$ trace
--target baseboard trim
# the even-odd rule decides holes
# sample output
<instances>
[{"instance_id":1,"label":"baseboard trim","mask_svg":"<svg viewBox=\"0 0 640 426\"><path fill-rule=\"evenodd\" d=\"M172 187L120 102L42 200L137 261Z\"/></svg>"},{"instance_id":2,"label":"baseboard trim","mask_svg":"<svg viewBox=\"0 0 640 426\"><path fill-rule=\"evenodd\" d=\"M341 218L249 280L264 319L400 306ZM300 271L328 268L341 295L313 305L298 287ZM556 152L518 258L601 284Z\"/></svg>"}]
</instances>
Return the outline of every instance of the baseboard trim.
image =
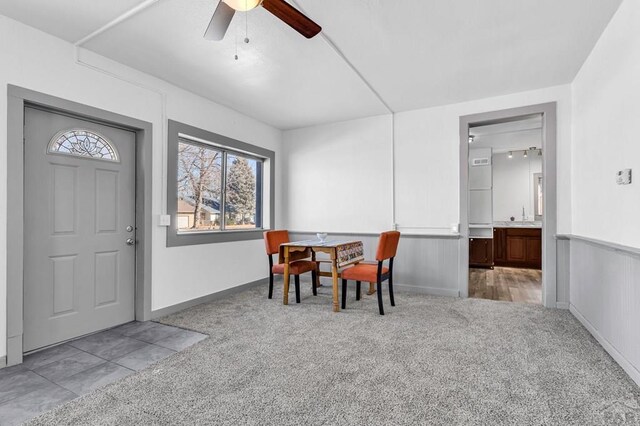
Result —
<instances>
[{"instance_id":1,"label":"baseboard trim","mask_svg":"<svg viewBox=\"0 0 640 426\"><path fill-rule=\"evenodd\" d=\"M151 311L151 319L153 320L202 304L222 299L231 295L262 285L268 285L268 278L264 278L214 293L183 302L163 308L157 310Z\"/></svg>"},{"instance_id":2,"label":"baseboard trim","mask_svg":"<svg viewBox=\"0 0 640 426\"><path fill-rule=\"evenodd\" d=\"M563 309L565 310L570 309L570 304L567 302L557 302L556 304L556 308L559 309Z\"/></svg>"},{"instance_id":3,"label":"baseboard trim","mask_svg":"<svg viewBox=\"0 0 640 426\"><path fill-rule=\"evenodd\" d=\"M412 285L394 283L394 290L405 292L425 294L431 295L451 297L459 298L459 291L456 289L434 288L432 287L424 287Z\"/></svg>"},{"instance_id":4,"label":"baseboard trim","mask_svg":"<svg viewBox=\"0 0 640 426\"><path fill-rule=\"evenodd\" d=\"M23 362L23 336L22 331L19 335L10 336L7 340L7 344L6 365L9 366L20 364Z\"/></svg>"},{"instance_id":5,"label":"baseboard trim","mask_svg":"<svg viewBox=\"0 0 640 426\"><path fill-rule=\"evenodd\" d=\"M1 356L0 359L0 369L3 368L5 368L7 365L7 357L5 356Z\"/></svg>"},{"instance_id":6,"label":"baseboard trim","mask_svg":"<svg viewBox=\"0 0 640 426\"><path fill-rule=\"evenodd\" d=\"M598 331L579 311L574 305L570 304L569 309L570 311L594 337L609 354L623 369L638 386L640 386L640 371L633 366L611 343L601 335Z\"/></svg>"}]
</instances>

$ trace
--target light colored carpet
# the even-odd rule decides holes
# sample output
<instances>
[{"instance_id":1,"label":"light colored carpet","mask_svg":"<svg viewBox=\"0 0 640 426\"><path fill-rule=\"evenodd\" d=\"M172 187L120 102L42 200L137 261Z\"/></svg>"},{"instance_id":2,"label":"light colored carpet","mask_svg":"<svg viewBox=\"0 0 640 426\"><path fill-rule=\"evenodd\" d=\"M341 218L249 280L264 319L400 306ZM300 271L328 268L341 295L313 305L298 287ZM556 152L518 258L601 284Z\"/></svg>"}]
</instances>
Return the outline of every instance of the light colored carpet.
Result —
<instances>
[{"instance_id":1,"label":"light colored carpet","mask_svg":"<svg viewBox=\"0 0 640 426\"><path fill-rule=\"evenodd\" d=\"M281 291L276 291L273 300L266 299L266 287L250 290L210 304L202 305L165 318L163 322L209 334L210 338L149 368L32 420L31 425L114 424L123 425L170 424L289 425L354 424L358 425L469 424L497 425L554 424L640 424L640 390L569 312L521 304L470 299L465 300L397 293L397 307L391 308L385 291L386 316L378 316L375 296L366 296L358 303L352 286L346 312L332 314L330 288L322 287L318 297L312 296L308 285L303 285L302 304L281 305Z\"/></svg>"}]
</instances>

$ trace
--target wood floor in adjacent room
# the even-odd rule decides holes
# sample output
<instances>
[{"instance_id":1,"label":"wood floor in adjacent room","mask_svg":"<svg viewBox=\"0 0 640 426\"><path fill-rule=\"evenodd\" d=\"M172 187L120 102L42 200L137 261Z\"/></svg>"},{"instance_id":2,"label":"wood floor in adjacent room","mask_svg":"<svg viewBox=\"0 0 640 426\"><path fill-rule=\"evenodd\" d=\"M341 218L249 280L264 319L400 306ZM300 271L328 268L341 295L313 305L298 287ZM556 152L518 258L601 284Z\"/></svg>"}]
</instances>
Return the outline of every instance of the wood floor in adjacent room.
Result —
<instances>
[{"instance_id":1,"label":"wood floor in adjacent room","mask_svg":"<svg viewBox=\"0 0 640 426\"><path fill-rule=\"evenodd\" d=\"M470 268L469 283L469 297L493 300L519 302L523 303L540 304L542 299L541 270L500 267L495 267L494 270Z\"/></svg>"}]
</instances>

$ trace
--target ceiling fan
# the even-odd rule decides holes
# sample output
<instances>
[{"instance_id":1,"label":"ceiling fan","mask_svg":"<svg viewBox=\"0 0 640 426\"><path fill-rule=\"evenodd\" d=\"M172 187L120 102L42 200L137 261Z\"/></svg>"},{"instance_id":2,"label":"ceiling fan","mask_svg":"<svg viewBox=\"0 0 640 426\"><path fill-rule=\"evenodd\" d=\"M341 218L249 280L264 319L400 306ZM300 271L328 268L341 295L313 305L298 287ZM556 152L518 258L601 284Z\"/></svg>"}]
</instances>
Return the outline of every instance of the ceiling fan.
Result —
<instances>
[{"instance_id":1,"label":"ceiling fan","mask_svg":"<svg viewBox=\"0 0 640 426\"><path fill-rule=\"evenodd\" d=\"M220 0L204 35L205 39L218 41L223 39L225 34L236 11L246 12L255 8L261 5L267 10L292 28L307 38L311 38L318 34L322 28L284 0Z\"/></svg>"}]
</instances>

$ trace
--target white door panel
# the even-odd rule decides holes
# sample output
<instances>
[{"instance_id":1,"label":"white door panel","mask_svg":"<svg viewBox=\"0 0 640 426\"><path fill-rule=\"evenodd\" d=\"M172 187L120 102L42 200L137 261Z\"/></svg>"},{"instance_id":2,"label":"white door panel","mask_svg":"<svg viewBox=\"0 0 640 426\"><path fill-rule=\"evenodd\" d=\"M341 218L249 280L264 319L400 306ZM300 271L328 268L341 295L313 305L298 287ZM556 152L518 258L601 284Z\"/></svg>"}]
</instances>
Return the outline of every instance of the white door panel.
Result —
<instances>
[{"instance_id":1,"label":"white door panel","mask_svg":"<svg viewBox=\"0 0 640 426\"><path fill-rule=\"evenodd\" d=\"M25 352L134 320L135 246L126 245L127 238L135 238L135 136L133 132L33 108L25 108L25 197L24 348ZM83 129L103 137L108 142L106 146L94 143L96 139L79 137L80 142L68 138L58 153L49 152L52 138L72 129Z\"/></svg>"}]
</instances>

